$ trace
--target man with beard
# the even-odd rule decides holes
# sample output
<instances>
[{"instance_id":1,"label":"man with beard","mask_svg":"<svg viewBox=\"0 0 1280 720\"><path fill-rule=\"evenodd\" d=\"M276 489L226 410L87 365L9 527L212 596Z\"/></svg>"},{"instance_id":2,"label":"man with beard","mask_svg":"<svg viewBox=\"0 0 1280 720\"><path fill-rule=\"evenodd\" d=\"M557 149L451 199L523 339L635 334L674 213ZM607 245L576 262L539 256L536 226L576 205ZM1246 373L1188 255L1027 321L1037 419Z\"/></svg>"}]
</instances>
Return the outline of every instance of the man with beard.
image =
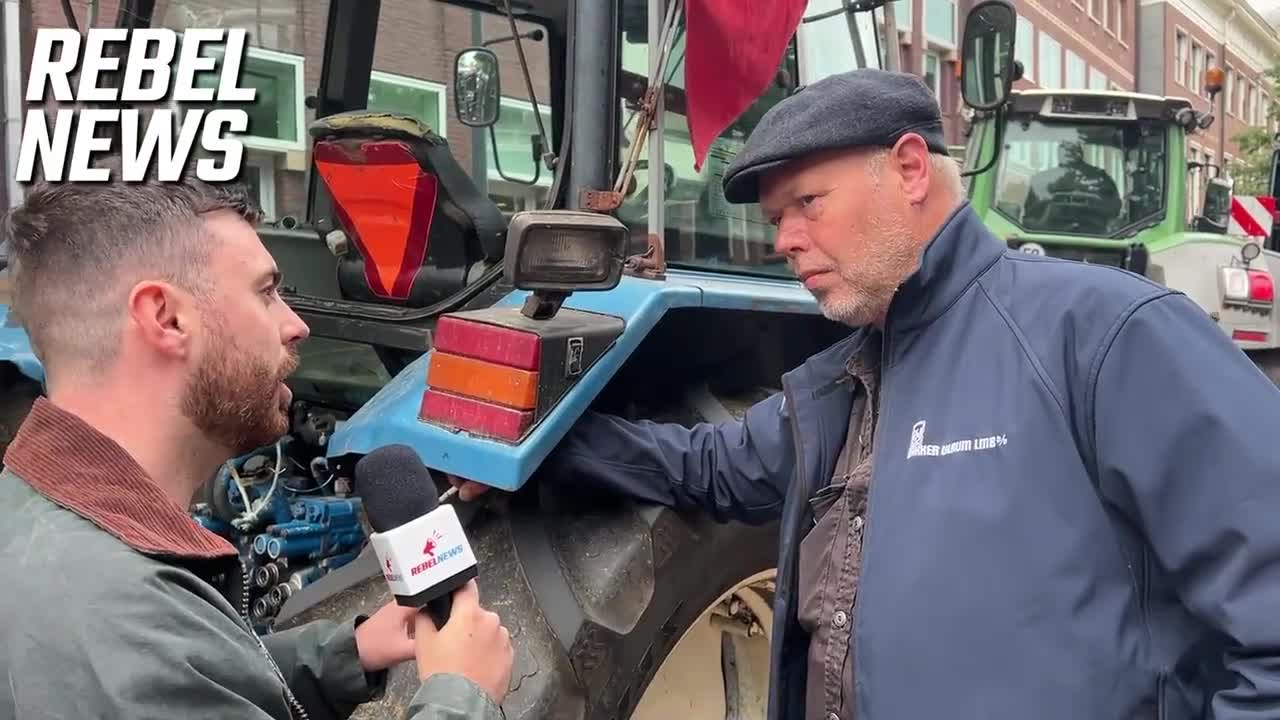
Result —
<instances>
[{"instance_id":1,"label":"man with beard","mask_svg":"<svg viewBox=\"0 0 1280 720\"><path fill-rule=\"evenodd\" d=\"M915 76L865 69L825 78L769 110L724 174L730 202L757 202L776 228L775 245L828 318L851 327L848 336L782 376L782 391L748 409L743 420L687 427L587 413L539 470L539 478L578 493L592 486L730 521L779 522L779 554L771 649L769 716L772 720L973 720L1280 717L1280 522L1280 455L1257 434L1280 426L1280 393L1199 307L1182 294L1123 270L1014 252L968 206L955 162L947 156L938 108L930 90ZM485 489L472 478L458 481L464 500Z\"/></svg>"},{"instance_id":2,"label":"man with beard","mask_svg":"<svg viewBox=\"0 0 1280 720\"><path fill-rule=\"evenodd\" d=\"M112 163L112 182L39 185L6 219L15 309L46 372L47 398L39 398L6 452L0 480L0 575L8 583L0 598L0 717L345 718L360 704L381 696L389 667L416 658L421 685L406 714L415 720L499 718L513 660L509 636L496 615L480 608L474 583L456 593L450 620L438 631L427 617L393 604L344 622L319 621L258 639L247 618L244 570L234 546L195 523L185 510L194 494L227 459L274 442L286 431L290 393L283 381L297 365L297 347L309 330L277 294L282 276L253 228L260 215L241 187L208 185L188 176L182 183L120 183L118 163Z\"/></svg>"}]
</instances>

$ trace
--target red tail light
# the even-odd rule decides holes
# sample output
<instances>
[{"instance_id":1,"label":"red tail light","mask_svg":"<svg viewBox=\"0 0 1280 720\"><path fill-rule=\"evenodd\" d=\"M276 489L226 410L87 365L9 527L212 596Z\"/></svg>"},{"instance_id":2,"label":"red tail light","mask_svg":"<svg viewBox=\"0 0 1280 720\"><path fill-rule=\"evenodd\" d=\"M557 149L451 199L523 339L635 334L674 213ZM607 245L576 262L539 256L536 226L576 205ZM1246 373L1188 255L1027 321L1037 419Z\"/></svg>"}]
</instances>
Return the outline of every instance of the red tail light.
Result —
<instances>
[{"instance_id":1,"label":"red tail light","mask_svg":"<svg viewBox=\"0 0 1280 720\"><path fill-rule=\"evenodd\" d=\"M1269 337L1266 332L1259 331L1239 330L1234 330L1232 334L1233 340L1237 341L1254 342L1266 343Z\"/></svg>"},{"instance_id":2,"label":"red tail light","mask_svg":"<svg viewBox=\"0 0 1280 720\"><path fill-rule=\"evenodd\" d=\"M399 301L408 298L414 279L427 253L428 239L437 199L438 183L436 176L424 172L406 144L396 141L357 141L350 143L324 141L315 143L313 154L317 171L333 199L337 216L364 259L365 278L371 291L378 296Z\"/></svg>"},{"instance_id":3,"label":"red tail light","mask_svg":"<svg viewBox=\"0 0 1280 720\"><path fill-rule=\"evenodd\" d=\"M1250 302L1271 303L1274 301L1274 286L1273 279L1268 272L1256 270L1248 270L1249 280L1249 298Z\"/></svg>"},{"instance_id":4,"label":"red tail light","mask_svg":"<svg viewBox=\"0 0 1280 720\"><path fill-rule=\"evenodd\" d=\"M538 401L539 382L540 338L535 333L447 316L437 323L427 381L429 388L424 396L420 414L421 419L486 436L514 442L521 438L533 422Z\"/></svg>"},{"instance_id":5,"label":"red tail light","mask_svg":"<svg viewBox=\"0 0 1280 720\"><path fill-rule=\"evenodd\" d=\"M467 321L451 316L445 316L438 321L432 345L436 351L471 357L526 370L537 370L539 362L540 340L537 334L496 326Z\"/></svg>"},{"instance_id":6,"label":"red tail light","mask_svg":"<svg viewBox=\"0 0 1280 720\"><path fill-rule=\"evenodd\" d=\"M519 307L508 306L460 312L442 316L435 326L425 392L420 409L419 420L449 429L516 444L549 412L614 344L625 326L623 319L606 314L563 308L551 318L534 320L525 316Z\"/></svg>"}]
</instances>

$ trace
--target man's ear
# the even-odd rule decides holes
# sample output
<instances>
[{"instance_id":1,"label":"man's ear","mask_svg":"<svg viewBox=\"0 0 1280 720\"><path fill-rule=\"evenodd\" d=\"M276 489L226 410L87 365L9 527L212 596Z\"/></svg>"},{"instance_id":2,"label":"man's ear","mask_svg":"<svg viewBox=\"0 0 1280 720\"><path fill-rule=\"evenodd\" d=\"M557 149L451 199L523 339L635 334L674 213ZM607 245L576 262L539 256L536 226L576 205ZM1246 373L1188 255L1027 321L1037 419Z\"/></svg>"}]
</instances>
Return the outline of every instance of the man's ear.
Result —
<instances>
[{"instance_id":1,"label":"man's ear","mask_svg":"<svg viewBox=\"0 0 1280 720\"><path fill-rule=\"evenodd\" d=\"M156 281L143 281L133 287L128 297L128 314L129 324L136 335L145 344L159 352L176 357L187 356L194 340L193 329L196 324L196 310L189 296L168 283Z\"/></svg>"},{"instance_id":2,"label":"man's ear","mask_svg":"<svg viewBox=\"0 0 1280 720\"><path fill-rule=\"evenodd\" d=\"M900 190L905 201L912 205L921 205L927 199L929 187L932 181L932 168L930 151L922 137L914 133L907 133L899 139L890 152L891 163L897 174L901 185Z\"/></svg>"}]
</instances>

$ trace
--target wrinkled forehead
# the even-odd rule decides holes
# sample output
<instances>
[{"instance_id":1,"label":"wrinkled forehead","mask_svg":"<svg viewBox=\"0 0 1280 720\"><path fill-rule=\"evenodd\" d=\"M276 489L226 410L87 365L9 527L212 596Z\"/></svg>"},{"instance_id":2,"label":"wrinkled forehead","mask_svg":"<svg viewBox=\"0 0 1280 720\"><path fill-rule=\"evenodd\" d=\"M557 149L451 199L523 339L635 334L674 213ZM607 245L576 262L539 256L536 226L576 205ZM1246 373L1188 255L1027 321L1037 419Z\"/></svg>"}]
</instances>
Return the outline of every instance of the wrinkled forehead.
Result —
<instances>
[{"instance_id":1,"label":"wrinkled forehead","mask_svg":"<svg viewBox=\"0 0 1280 720\"><path fill-rule=\"evenodd\" d=\"M845 179L858 177L874 148L855 147L818 152L791 160L762 172L759 179L759 203L763 212L776 211L799 196L817 191L819 186L827 186Z\"/></svg>"}]
</instances>

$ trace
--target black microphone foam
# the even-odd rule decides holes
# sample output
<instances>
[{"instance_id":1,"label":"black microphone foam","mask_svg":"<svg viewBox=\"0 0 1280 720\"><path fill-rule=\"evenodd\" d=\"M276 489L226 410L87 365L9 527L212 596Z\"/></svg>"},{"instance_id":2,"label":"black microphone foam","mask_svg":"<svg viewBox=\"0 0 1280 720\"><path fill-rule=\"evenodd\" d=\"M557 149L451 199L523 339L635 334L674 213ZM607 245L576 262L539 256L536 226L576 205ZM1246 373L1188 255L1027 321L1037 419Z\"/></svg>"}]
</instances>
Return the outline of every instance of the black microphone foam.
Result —
<instances>
[{"instance_id":1,"label":"black microphone foam","mask_svg":"<svg viewBox=\"0 0 1280 720\"><path fill-rule=\"evenodd\" d=\"M370 524L376 534L382 535L420 519L438 509L439 501L436 486L416 452L406 445L396 444L375 449L358 461L354 469L355 490L360 496ZM414 594L396 594L397 603L425 609L438 627L443 627L450 613L453 591L478 574L473 558L470 566ZM460 549L468 544L464 532L453 514L449 515ZM393 552L386 548L380 554L380 561L390 563L390 558L381 554ZM472 555L469 546L465 551L466 556ZM394 593L395 584L388 575ZM385 569L391 573L389 563Z\"/></svg>"},{"instance_id":2,"label":"black microphone foam","mask_svg":"<svg viewBox=\"0 0 1280 720\"><path fill-rule=\"evenodd\" d=\"M431 476L416 453L408 446L397 444L374 449L355 464L355 489L360 495L370 523L376 533L384 533L435 510L439 502Z\"/></svg>"}]
</instances>

